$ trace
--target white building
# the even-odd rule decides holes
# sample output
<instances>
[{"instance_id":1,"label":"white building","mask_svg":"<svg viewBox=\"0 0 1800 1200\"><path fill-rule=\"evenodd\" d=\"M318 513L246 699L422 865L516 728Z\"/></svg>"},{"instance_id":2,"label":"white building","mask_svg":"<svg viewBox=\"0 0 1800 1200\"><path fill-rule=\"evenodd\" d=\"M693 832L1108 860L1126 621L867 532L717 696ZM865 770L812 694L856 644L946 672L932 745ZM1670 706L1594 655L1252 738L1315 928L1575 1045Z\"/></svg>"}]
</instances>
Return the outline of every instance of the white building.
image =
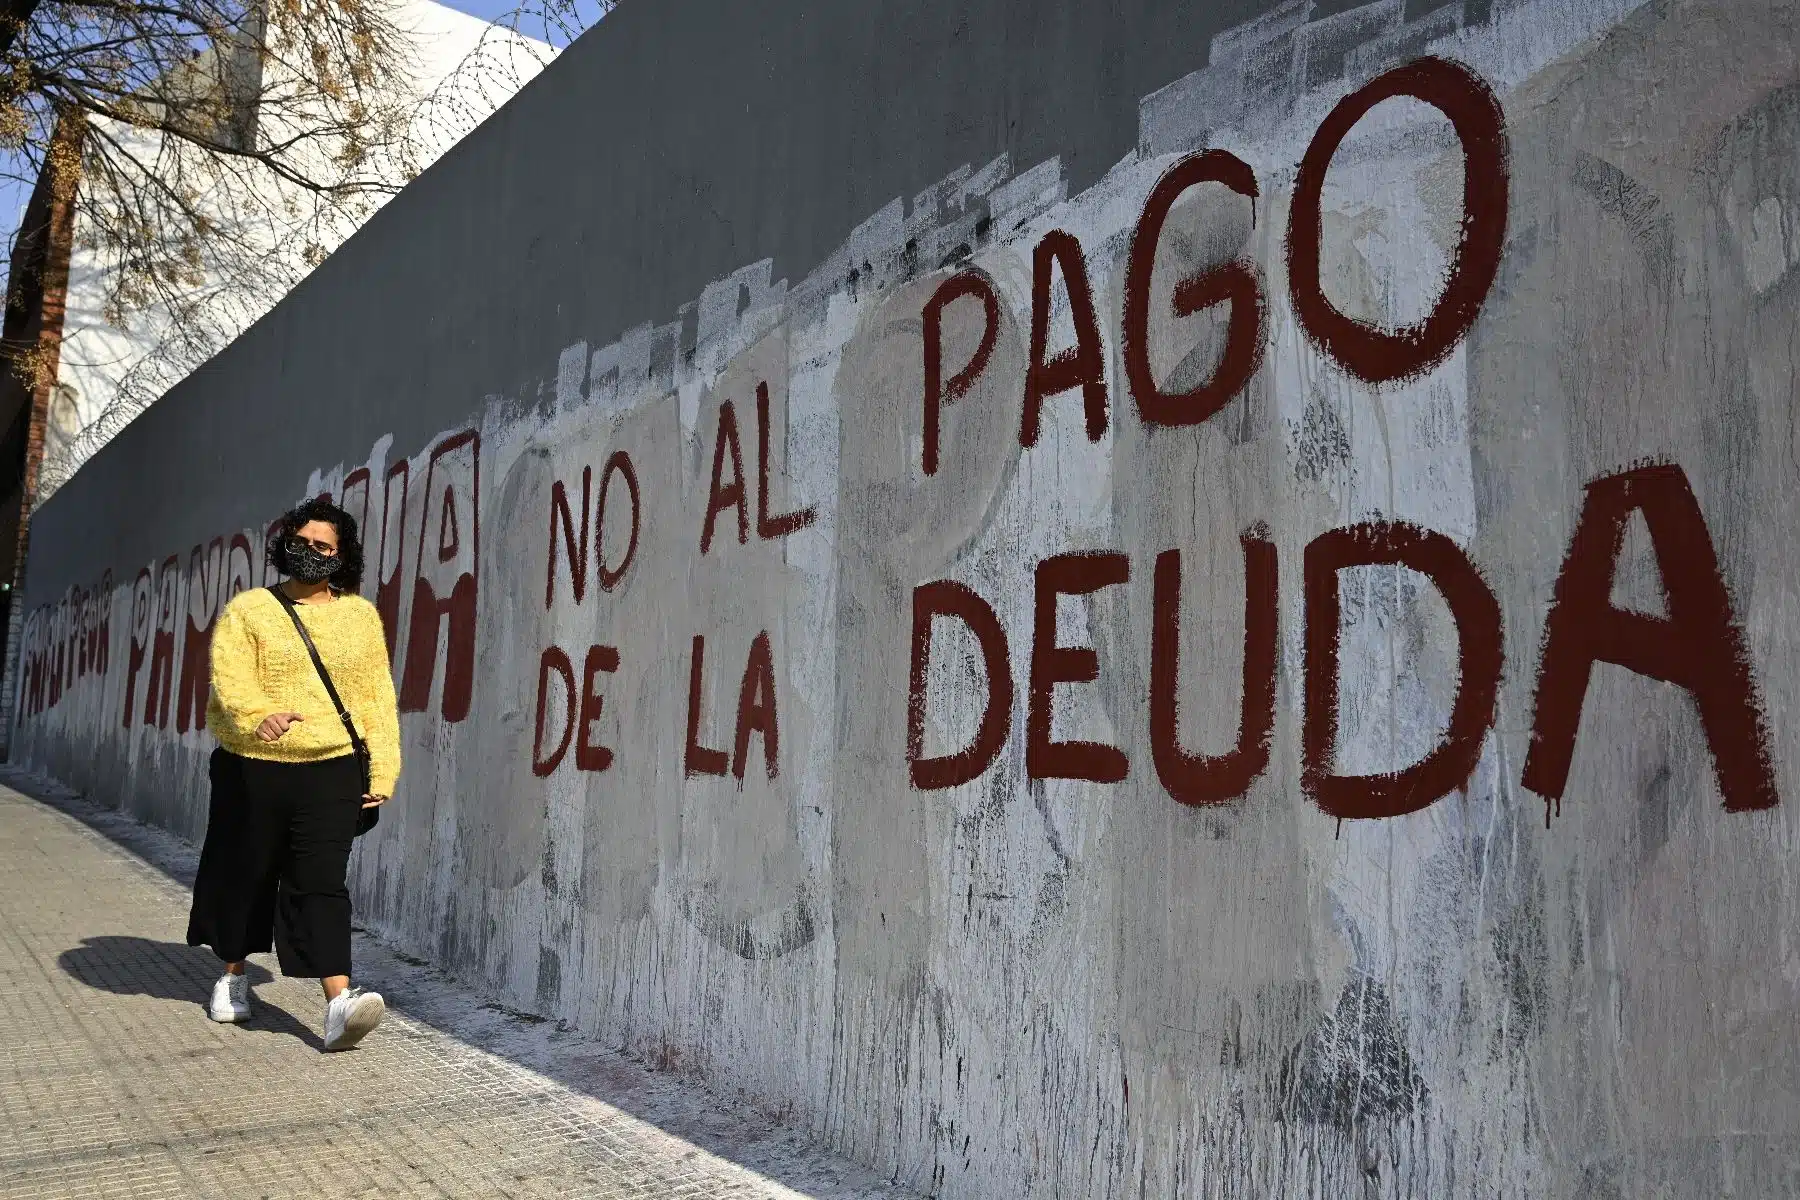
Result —
<instances>
[{"instance_id":1,"label":"white building","mask_svg":"<svg viewBox=\"0 0 1800 1200\"><path fill-rule=\"evenodd\" d=\"M193 275L141 309L108 314L110 258L98 249L88 213L76 214L59 365L50 401L37 500L41 502L136 415L263 315L381 205L379 193L355 213L324 205L312 193L260 169L221 177L205 190L205 214L229 235L209 242ZM404 70L376 85L408 114L403 152L383 154L369 168L385 182L402 185L498 108L555 56L551 46L427 0L397 0L390 16L408 46ZM108 132L146 161L186 153L192 162L201 157L185 145L162 135L109 125ZM252 54L222 71L197 63L197 73L231 81L239 71L269 72ZM261 74L254 94L271 94L282 84ZM264 139L279 135L266 112L262 117Z\"/></svg>"}]
</instances>

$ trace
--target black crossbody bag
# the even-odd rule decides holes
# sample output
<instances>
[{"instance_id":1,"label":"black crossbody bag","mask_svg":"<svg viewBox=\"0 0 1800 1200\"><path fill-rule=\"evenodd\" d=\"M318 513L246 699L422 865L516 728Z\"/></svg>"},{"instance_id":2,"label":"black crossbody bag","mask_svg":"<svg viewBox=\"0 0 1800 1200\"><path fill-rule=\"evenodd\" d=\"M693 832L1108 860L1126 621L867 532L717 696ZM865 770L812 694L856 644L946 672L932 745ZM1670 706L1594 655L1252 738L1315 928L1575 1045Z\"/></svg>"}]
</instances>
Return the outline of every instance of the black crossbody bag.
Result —
<instances>
[{"instance_id":1,"label":"black crossbody bag","mask_svg":"<svg viewBox=\"0 0 1800 1200\"><path fill-rule=\"evenodd\" d=\"M276 587L267 588L285 608L309 654L329 698L336 709L347 733L360 770L363 794L368 795L372 783L372 766L370 753L366 744L358 733L308 632L296 609L295 603ZM380 807L361 807L354 836L360 836L376 826L380 817Z\"/></svg>"}]
</instances>

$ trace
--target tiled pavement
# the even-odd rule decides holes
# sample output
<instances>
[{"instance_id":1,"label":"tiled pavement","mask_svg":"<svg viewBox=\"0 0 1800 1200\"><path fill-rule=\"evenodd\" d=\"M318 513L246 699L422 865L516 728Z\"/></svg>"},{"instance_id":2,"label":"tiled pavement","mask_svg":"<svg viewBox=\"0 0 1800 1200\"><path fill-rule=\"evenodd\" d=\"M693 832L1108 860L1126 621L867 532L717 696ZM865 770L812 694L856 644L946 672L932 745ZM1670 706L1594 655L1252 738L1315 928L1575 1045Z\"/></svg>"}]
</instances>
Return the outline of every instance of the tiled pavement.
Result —
<instances>
[{"instance_id":1,"label":"tiled pavement","mask_svg":"<svg viewBox=\"0 0 1800 1200\"><path fill-rule=\"evenodd\" d=\"M359 982L381 989L393 1006L382 1028L354 1053L320 1054L322 1004L314 982L272 977L252 960L259 1019L241 1027L214 1025L200 1008L217 969L209 953L182 945L193 848L63 793L7 775L40 799L0 786L0 1197L795 1197L901 1197L859 1168L817 1150L794 1131L755 1118L565 1032L482 1003L438 974L357 936Z\"/></svg>"}]
</instances>

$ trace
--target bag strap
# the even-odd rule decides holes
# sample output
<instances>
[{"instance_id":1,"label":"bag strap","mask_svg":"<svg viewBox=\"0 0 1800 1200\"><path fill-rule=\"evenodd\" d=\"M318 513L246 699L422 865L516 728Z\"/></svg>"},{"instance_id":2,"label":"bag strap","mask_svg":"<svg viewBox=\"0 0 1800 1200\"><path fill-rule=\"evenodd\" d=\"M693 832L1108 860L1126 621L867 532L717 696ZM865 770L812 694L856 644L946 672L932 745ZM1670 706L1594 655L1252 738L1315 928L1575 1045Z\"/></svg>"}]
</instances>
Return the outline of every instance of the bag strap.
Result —
<instances>
[{"instance_id":1,"label":"bag strap","mask_svg":"<svg viewBox=\"0 0 1800 1200\"><path fill-rule=\"evenodd\" d=\"M350 738L353 749L358 755L367 756L368 752L366 744L357 732L312 639L300 617L295 603L275 585L266 589L271 592L286 610L308 652L327 693L337 712Z\"/></svg>"}]
</instances>

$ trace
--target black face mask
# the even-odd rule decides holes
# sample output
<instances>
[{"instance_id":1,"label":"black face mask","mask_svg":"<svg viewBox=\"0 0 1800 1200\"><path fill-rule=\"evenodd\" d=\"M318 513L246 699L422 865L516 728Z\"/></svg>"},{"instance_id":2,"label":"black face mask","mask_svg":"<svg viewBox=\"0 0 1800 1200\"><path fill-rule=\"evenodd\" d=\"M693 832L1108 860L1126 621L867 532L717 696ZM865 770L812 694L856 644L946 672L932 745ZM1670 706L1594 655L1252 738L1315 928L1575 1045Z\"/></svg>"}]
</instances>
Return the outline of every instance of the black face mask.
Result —
<instances>
[{"instance_id":1,"label":"black face mask","mask_svg":"<svg viewBox=\"0 0 1800 1200\"><path fill-rule=\"evenodd\" d=\"M341 568L340 558L322 554L307 542L299 539L290 539L287 546L288 573L292 578L305 583L317 583L328 579Z\"/></svg>"}]
</instances>

